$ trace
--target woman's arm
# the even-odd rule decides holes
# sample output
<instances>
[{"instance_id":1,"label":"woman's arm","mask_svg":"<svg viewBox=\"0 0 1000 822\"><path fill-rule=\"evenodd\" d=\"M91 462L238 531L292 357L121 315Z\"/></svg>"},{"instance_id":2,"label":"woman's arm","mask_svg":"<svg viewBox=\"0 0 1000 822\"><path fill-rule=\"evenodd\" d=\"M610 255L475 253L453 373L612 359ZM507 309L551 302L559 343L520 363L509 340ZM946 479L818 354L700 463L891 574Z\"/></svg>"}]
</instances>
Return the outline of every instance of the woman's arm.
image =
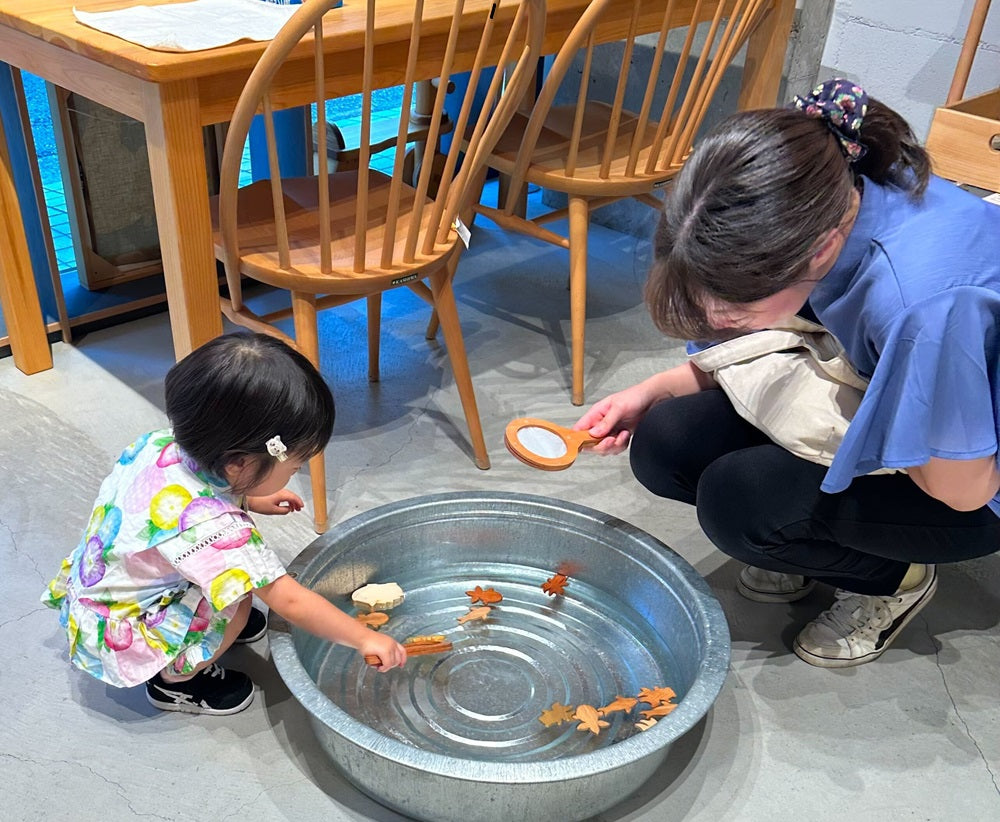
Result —
<instances>
[{"instance_id":1,"label":"woman's arm","mask_svg":"<svg viewBox=\"0 0 1000 822\"><path fill-rule=\"evenodd\" d=\"M572 427L577 430L587 430L593 436L602 438L600 443L592 448L594 452L604 455L619 453L624 450L637 423L651 406L664 399L691 394L718 386L712 375L700 369L691 360L659 373L631 387L604 398L589 409Z\"/></svg>"},{"instance_id":2,"label":"woman's arm","mask_svg":"<svg viewBox=\"0 0 1000 822\"><path fill-rule=\"evenodd\" d=\"M933 457L924 465L907 468L907 474L928 495L943 502L954 510L965 511L977 510L987 504L1000 490L1000 472L997 467L997 459L995 454L983 458L967 460L952 460Z\"/></svg>"}]
</instances>

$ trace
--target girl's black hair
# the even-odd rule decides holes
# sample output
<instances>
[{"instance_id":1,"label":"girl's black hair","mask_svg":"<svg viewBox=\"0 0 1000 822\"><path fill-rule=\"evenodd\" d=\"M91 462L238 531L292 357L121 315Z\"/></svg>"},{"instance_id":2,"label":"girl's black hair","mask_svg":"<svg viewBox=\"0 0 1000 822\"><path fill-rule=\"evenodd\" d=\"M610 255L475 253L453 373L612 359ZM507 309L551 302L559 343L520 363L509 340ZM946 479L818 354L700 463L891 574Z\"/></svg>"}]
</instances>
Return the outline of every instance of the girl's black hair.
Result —
<instances>
[{"instance_id":1,"label":"girl's black hair","mask_svg":"<svg viewBox=\"0 0 1000 822\"><path fill-rule=\"evenodd\" d=\"M709 324L704 305L707 298L740 306L768 297L798 282L806 272L819 237L841 224L850 208L859 175L909 191L913 198L922 197L930 172L929 158L903 117L871 97L860 131L860 140L868 151L860 160L851 165L825 122L796 109L780 108L741 112L727 118L698 144L677 175L667 195L654 240L654 261L646 287L646 300L656 326L670 337L713 341L729 334Z\"/></svg>"},{"instance_id":2,"label":"girl's black hair","mask_svg":"<svg viewBox=\"0 0 1000 822\"><path fill-rule=\"evenodd\" d=\"M259 483L270 471L276 459L267 453L266 441L279 435L290 457L307 459L322 451L331 437L335 414L334 398L326 382L307 358L277 338L262 334L239 333L219 336L193 351L170 369L165 380L166 411L179 447L204 470L225 480L227 464L241 457L252 457L254 466L232 491L239 494Z\"/></svg>"}]
</instances>

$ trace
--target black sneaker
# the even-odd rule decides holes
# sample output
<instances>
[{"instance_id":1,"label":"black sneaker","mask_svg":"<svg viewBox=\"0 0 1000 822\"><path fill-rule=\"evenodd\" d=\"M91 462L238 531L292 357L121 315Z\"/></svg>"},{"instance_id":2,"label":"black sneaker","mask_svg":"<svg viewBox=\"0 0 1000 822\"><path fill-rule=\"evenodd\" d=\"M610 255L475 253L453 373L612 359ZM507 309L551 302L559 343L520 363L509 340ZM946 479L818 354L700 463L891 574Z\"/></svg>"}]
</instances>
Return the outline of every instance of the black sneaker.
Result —
<instances>
[{"instance_id":1,"label":"black sneaker","mask_svg":"<svg viewBox=\"0 0 1000 822\"><path fill-rule=\"evenodd\" d=\"M146 683L147 699L152 705L162 710L214 715L229 715L243 710L252 703L254 696L253 682L246 674L212 664L188 680L177 682L165 682L159 673Z\"/></svg>"},{"instance_id":2,"label":"black sneaker","mask_svg":"<svg viewBox=\"0 0 1000 822\"><path fill-rule=\"evenodd\" d=\"M253 642L260 639L266 634L267 626L267 617L263 612L256 608L252 607L245 626L234 641L237 644L244 644Z\"/></svg>"}]
</instances>

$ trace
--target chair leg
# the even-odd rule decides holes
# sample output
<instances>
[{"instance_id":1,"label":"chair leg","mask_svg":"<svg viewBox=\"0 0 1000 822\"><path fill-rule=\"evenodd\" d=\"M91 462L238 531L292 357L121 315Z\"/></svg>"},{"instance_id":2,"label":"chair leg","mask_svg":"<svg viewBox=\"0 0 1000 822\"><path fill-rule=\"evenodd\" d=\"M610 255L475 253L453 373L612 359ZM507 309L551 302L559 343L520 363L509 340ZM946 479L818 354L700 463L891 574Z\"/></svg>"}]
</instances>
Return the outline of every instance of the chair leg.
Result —
<instances>
[{"instance_id":1,"label":"chair leg","mask_svg":"<svg viewBox=\"0 0 1000 822\"><path fill-rule=\"evenodd\" d=\"M378 382L380 371L379 362L381 309L382 295L380 293L367 297L368 358L368 378L370 382Z\"/></svg>"},{"instance_id":2,"label":"chair leg","mask_svg":"<svg viewBox=\"0 0 1000 822\"><path fill-rule=\"evenodd\" d=\"M434 297L435 313L439 318L446 346L468 426L476 466L481 469L488 469L490 465L475 397L452 286L452 280L459 256L455 254L444 270L439 271L430 277L430 284Z\"/></svg>"},{"instance_id":3,"label":"chair leg","mask_svg":"<svg viewBox=\"0 0 1000 822\"><path fill-rule=\"evenodd\" d=\"M432 340L435 338L440 325L438 314L436 309L433 309L425 332L425 339Z\"/></svg>"},{"instance_id":4,"label":"chair leg","mask_svg":"<svg viewBox=\"0 0 1000 822\"><path fill-rule=\"evenodd\" d=\"M474 206L481 201L485 183L489 170L488 166L483 165L477 173L468 180L468 192L475 193L474 197L471 196L467 198L466 204L460 211L459 215L463 222L470 230L474 226L474 222L476 218L476 213ZM502 207L499 203L497 207Z\"/></svg>"},{"instance_id":5,"label":"chair leg","mask_svg":"<svg viewBox=\"0 0 1000 822\"><path fill-rule=\"evenodd\" d=\"M584 403L584 356L586 309L587 239L589 216L588 202L585 198L570 196L569 201L570 298L571 307L572 404L579 406Z\"/></svg>"},{"instance_id":6,"label":"chair leg","mask_svg":"<svg viewBox=\"0 0 1000 822\"><path fill-rule=\"evenodd\" d=\"M318 332L315 295L293 291L291 295L296 342L300 351L319 369L319 355ZM324 452L322 451L309 461L309 466L314 513L314 530L319 534L325 533L328 525L325 460Z\"/></svg>"},{"instance_id":7,"label":"chair leg","mask_svg":"<svg viewBox=\"0 0 1000 822\"><path fill-rule=\"evenodd\" d=\"M473 227L477 212L475 211L474 206L481 201L484 187L489 168L484 164L468 182L468 191L476 193L475 198L469 197L464 207L460 210L459 217L469 229ZM440 325L438 314L436 310L432 310L425 333L425 339L430 340L435 338Z\"/></svg>"}]
</instances>

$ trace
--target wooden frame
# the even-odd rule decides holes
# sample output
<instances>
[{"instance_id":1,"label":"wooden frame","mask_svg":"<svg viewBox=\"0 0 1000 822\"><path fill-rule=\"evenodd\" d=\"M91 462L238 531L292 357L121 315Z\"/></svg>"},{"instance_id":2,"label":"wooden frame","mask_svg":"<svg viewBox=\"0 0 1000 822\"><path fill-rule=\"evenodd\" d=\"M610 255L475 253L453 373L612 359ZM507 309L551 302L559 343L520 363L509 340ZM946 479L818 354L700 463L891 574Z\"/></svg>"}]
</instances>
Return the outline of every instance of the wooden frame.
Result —
<instances>
[{"instance_id":1,"label":"wooden frame","mask_svg":"<svg viewBox=\"0 0 1000 822\"><path fill-rule=\"evenodd\" d=\"M931 156L934 172L948 179L993 191L1000 191L1000 87L974 97L963 99L974 58L990 6L990 0L976 0L945 105L936 109L926 140L926 149Z\"/></svg>"}]
</instances>

